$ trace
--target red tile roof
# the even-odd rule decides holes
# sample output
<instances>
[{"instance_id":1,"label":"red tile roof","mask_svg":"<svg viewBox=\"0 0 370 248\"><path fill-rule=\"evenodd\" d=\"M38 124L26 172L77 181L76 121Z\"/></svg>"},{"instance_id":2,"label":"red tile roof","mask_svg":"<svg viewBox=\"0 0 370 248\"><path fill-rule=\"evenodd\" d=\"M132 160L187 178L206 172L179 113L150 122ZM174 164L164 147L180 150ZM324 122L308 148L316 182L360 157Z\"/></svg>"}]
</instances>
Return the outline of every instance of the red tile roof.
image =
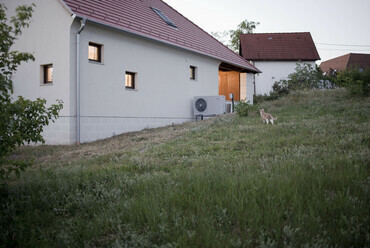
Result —
<instances>
[{"instance_id":1,"label":"red tile roof","mask_svg":"<svg viewBox=\"0 0 370 248\"><path fill-rule=\"evenodd\" d=\"M355 66L357 66L364 69L366 68L370 68L370 54L362 54L351 53L338 57L325 61L323 61L320 65L321 70L324 72L330 73L332 70L336 70L340 71Z\"/></svg>"},{"instance_id":2,"label":"red tile roof","mask_svg":"<svg viewBox=\"0 0 370 248\"><path fill-rule=\"evenodd\" d=\"M161 0L63 0L75 15L81 18L85 18L89 21L95 22L109 26L130 33L188 50L218 59L225 63L233 65L248 71L259 72L259 70L247 62L241 57L229 49L217 40ZM178 27L175 28L169 25L157 14L150 8L153 7L160 10Z\"/></svg>"},{"instance_id":3,"label":"red tile roof","mask_svg":"<svg viewBox=\"0 0 370 248\"><path fill-rule=\"evenodd\" d=\"M300 33L263 33L243 34L240 36L241 50L241 54L245 59L250 60L288 61L311 61L320 60L320 58L310 33L308 32L304 32Z\"/></svg>"}]
</instances>

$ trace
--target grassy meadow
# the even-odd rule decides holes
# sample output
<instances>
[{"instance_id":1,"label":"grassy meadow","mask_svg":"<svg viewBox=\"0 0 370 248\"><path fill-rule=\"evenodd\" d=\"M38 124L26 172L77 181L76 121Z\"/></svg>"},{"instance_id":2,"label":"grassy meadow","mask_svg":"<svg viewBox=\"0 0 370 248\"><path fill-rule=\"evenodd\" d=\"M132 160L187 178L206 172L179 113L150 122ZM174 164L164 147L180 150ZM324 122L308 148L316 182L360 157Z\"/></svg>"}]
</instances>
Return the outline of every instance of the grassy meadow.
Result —
<instances>
[{"instance_id":1,"label":"grassy meadow","mask_svg":"<svg viewBox=\"0 0 370 248\"><path fill-rule=\"evenodd\" d=\"M370 98L351 97L345 90L297 92L272 102L263 102L259 106L278 118L274 126L262 124L257 109L244 118L231 114L207 120L125 134L110 139L82 145L22 147L13 156L26 159L35 158L34 166L21 174L1 183L0 192L0 247L370 247Z\"/></svg>"}]
</instances>

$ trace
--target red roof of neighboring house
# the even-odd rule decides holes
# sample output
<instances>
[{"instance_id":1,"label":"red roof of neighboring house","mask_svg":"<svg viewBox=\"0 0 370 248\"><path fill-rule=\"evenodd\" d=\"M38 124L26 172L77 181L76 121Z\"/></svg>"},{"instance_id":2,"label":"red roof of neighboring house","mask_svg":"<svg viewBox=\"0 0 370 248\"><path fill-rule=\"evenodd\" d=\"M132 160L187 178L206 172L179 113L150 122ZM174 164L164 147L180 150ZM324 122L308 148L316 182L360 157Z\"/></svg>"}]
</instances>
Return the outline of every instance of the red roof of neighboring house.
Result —
<instances>
[{"instance_id":1,"label":"red roof of neighboring house","mask_svg":"<svg viewBox=\"0 0 370 248\"><path fill-rule=\"evenodd\" d=\"M241 57L229 49L220 42L183 16L178 12L167 4L160 0L64 0L65 4L69 7L72 12L81 18L85 18L90 21L102 24L130 33L171 45L198 53L218 59L225 63L253 72L260 72L257 68L247 62ZM158 9L172 21L177 28L168 25L151 7Z\"/></svg>"},{"instance_id":2,"label":"red roof of neighboring house","mask_svg":"<svg viewBox=\"0 0 370 248\"><path fill-rule=\"evenodd\" d=\"M241 54L245 59L250 60L279 61L312 61L321 60L310 33L308 32L303 32L301 33L261 33L243 34L240 36Z\"/></svg>"},{"instance_id":3,"label":"red roof of neighboring house","mask_svg":"<svg viewBox=\"0 0 370 248\"><path fill-rule=\"evenodd\" d=\"M364 69L366 68L370 68L370 54L362 54L351 53L338 57L325 61L323 61L320 65L321 70L324 72L330 73L331 70L336 70L340 71L355 66L357 66Z\"/></svg>"}]
</instances>

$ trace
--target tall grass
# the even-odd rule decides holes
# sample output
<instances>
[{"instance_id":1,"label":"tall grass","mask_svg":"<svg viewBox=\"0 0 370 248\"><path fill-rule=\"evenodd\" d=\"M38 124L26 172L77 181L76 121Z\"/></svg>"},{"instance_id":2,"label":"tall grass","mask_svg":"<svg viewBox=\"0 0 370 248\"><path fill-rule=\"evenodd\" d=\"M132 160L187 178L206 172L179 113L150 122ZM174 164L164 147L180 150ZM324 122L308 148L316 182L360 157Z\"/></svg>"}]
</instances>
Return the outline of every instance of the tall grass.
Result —
<instances>
[{"instance_id":1,"label":"tall grass","mask_svg":"<svg viewBox=\"0 0 370 248\"><path fill-rule=\"evenodd\" d=\"M148 147L143 145L130 150L106 154L93 159L82 159L69 164L36 167L9 181L1 188L0 243L2 247L106 247L336 247L370 247L370 178L369 167L370 133L369 129L370 103L369 98L351 98L344 90L301 92L276 101L263 103L263 108L280 118L275 126L263 125L257 113L250 113L246 119L232 115L214 119L200 128L195 123L188 134ZM47 150L56 147L43 147Z\"/></svg>"}]
</instances>

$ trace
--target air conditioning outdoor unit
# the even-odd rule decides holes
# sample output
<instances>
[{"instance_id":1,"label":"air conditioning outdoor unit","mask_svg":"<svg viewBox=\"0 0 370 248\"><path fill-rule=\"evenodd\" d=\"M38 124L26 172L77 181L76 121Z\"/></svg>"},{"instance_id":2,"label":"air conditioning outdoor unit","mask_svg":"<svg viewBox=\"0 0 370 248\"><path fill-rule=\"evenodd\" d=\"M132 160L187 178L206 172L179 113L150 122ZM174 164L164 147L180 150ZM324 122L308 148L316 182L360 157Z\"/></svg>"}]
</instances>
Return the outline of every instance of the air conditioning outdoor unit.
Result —
<instances>
[{"instance_id":1,"label":"air conditioning outdoor unit","mask_svg":"<svg viewBox=\"0 0 370 248\"><path fill-rule=\"evenodd\" d=\"M196 96L193 103L194 115L199 116L199 115L206 116L213 116L223 114L225 113L225 96Z\"/></svg>"},{"instance_id":2,"label":"air conditioning outdoor unit","mask_svg":"<svg viewBox=\"0 0 370 248\"><path fill-rule=\"evenodd\" d=\"M228 113L232 113L233 109L232 108L232 102L230 101L226 101L225 106L225 112Z\"/></svg>"}]
</instances>

